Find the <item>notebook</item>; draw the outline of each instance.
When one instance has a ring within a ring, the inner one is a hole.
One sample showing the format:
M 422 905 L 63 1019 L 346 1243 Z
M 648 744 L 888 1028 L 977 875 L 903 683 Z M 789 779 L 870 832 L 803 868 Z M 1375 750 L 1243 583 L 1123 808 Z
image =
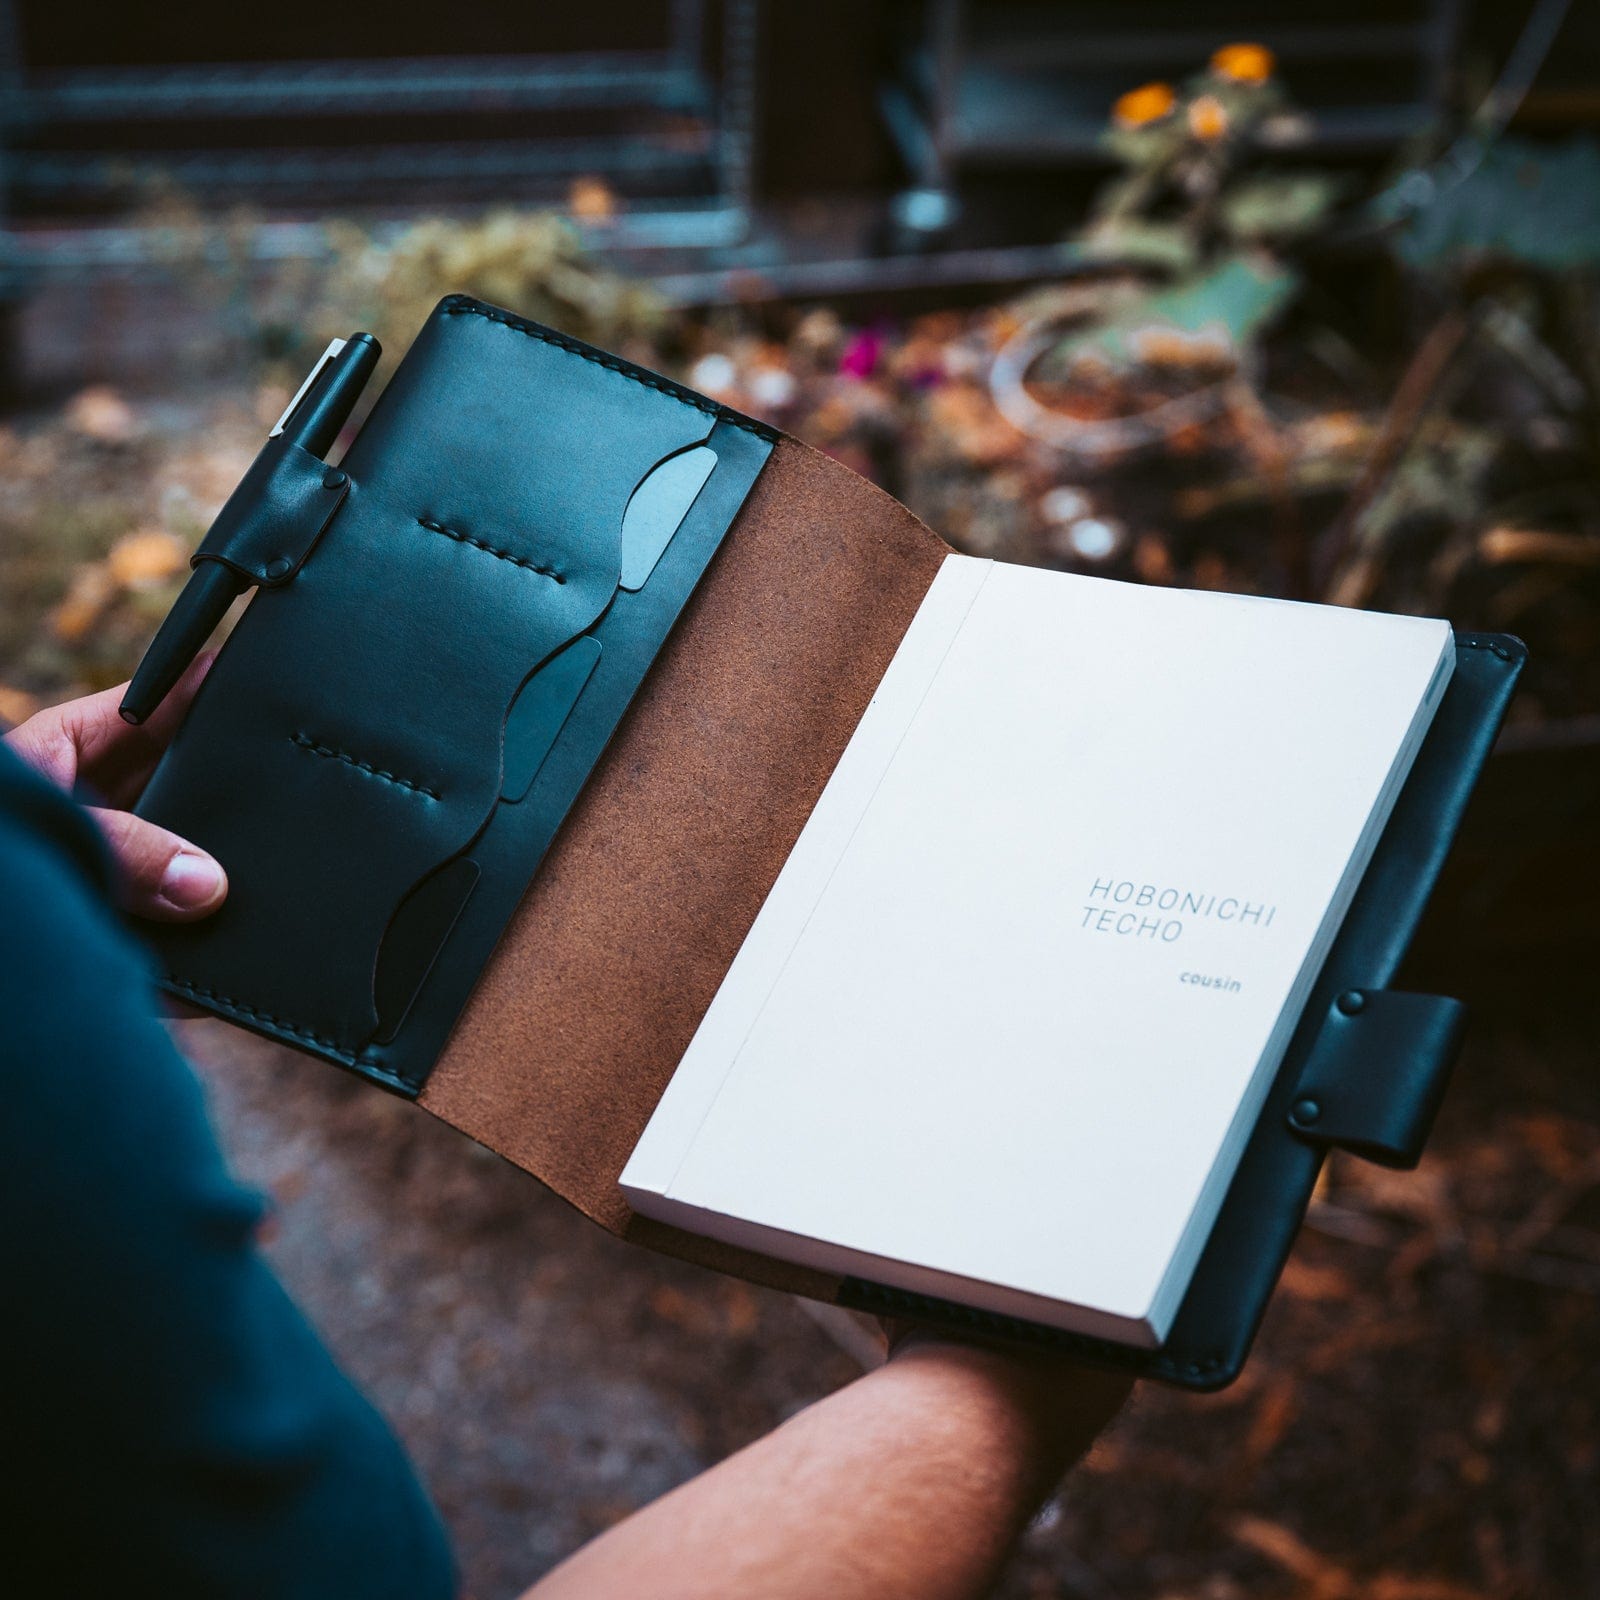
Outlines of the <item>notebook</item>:
M 1450 682 L 1428 691 L 1450 635 L 1444 624 L 1120 586 L 968 560 L 843 464 L 679 384 L 498 307 L 451 295 L 434 309 L 346 449 L 327 460 L 379 353 L 359 332 L 326 356 L 213 525 L 124 702 L 125 716 L 147 716 L 240 589 L 256 590 L 139 802 L 140 815 L 196 841 L 227 866 L 231 894 L 215 917 L 140 929 L 168 993 L 396 1092 L 533 1175 L 616 1236 L 792 1293 L 1074 1353 L 1193 1388 L 1219 1388 L 1239 1373 L 1329 1148 L 1404 1167 L 1419 1159 L 1462 1032 L 1460 1002 L 1394 987 L 1526 658 L 1509 635 L 1457 633 Z M 1377 827 L 1441 689 L 1443 701 L 1374 850 Z M 1250 1138 L 1213 1226 L 1206 1222 L 1245 1131 Z M 1362 878 L 1313 985 L 1306 986 L 1356 876 Z M 1205 1246 L 1174 1320 L 1169 1308 L 1201 1238 Z
M 1150 1350 L 1165 1339 L 1275 1071 L 1448 681 L 1456 653 L 1448 623 L 1243 596 L 1152 588 L 948 555 L 620 1176 L 626 1200 L 641 1215 L 766 1255 Z

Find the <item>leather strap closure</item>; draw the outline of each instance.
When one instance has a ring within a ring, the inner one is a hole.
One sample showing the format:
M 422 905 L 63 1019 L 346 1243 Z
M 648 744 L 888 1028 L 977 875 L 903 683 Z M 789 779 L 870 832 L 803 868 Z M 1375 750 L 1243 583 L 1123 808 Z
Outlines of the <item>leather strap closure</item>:
M 1345 1148 L 1384 1166 L 1414 1168 L 1420 1157 L 1461 1043 L 1466 1009 L 1459 1001 L 1444 997 L 1385 990 L 1352 989 L 1340 995 L 1331 1007 L 1300 1076 L 1287 1118 L 1290 1129 L 1309 1142 Z
M 229 568 L 248 584 L 275 588 L 293 579 L 350 489 L 348 475 L 286 439 L 275 437 L 264 447 L 220 513 L 192 559 L 191 566 L 212 560 Z

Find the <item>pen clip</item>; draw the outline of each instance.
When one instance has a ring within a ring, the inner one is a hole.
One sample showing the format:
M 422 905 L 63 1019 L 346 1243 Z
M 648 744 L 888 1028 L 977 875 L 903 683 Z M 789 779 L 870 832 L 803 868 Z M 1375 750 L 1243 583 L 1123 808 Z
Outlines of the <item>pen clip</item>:
M 119 710 L 125 721 L 142 723 L 164 699 L 240 593 L 252 586 L 281 587 L 293 578 L 350 489 L 348 474 L 322 460 L 347 421 L 382 352 L 376 340 L 364 332 L 332 340 L 269 435 L 268 440 L 216 519 L 193 559 L 194 573 L 173 603 L 134 674 Z
M 268 438 L 280 436 L 289 420 L 326 365 L 346 347 L 347 339 L 334 337 L 313 366 L 269 433 Z

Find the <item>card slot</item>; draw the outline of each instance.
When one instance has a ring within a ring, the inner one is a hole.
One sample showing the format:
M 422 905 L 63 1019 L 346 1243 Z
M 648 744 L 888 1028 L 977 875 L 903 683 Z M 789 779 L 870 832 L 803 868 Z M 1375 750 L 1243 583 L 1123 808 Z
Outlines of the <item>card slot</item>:
M 469 857 L 461 856 L 440 866 L 421 880 L 402 900 L 384 935 L 374 971 L 373 990 L 377 1024 L 372 1043 L 385 1044 L 393 1040 L 479 880 L 481 868 Z
M 369 1042 L 382 1045 L 393 1043 L 461 915 L 480 871 L 465 855 L 429 870 L 402 898 L 374 956 L 372 1001 L 378 1022 Z M 600 662 L 603 646 L 592 635 L 584 634 L 563 644 L 522 684 L 507 708 L 503 730 L 498 804 L 518 805 L 526 798 Z M 619 564 L 617 589 L 635 593 L 646 584 L 717 467 L 717 452 L 706 445 L 693 445 L 673 451 L 654 463 L 630 494 L 618 528 Z M 421 525 L 523 567 L 532 564 L 427 519 Z M 552 570 L 533 568 L 560 583 L 566 580 Z
M 429 870 L 402 898 L 382 937 L 373 971 L 373 1003 L 377 1024 L 370 1042 L 382 1046 L 393 1042 L 481 877 L 479 864 L 463 853 Z M 601 645 L 586 634 L 563 647 L 524 682 L 514 699 L 505 719 L 500 800 L 515 805 L 525 797 L 600 660 Z
M 717 465 L 716 451 L 703 444 L 683 450 L 657 463 L 636 487 L 627 504 L 622 522 L 620 588 L 634 593 L 644 586 Z
M 583 636 L 570 643 L 527 680 L 513 702 L 506 719 L 501 787 L 501 799 L 517 805 L 525 798 L 601 658 L 602 646 L 593 636 Z

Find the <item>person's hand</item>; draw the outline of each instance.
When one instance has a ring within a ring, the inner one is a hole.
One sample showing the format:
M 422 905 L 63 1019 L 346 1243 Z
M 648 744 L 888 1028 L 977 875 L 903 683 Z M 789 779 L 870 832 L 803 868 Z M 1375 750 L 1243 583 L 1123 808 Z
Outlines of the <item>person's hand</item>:
M 978 1335 L 962 1335 L 931 1324 L 889 1316 L 874 1317 L 885 1343 L 885 1362 L 892 1362 L 910 1353 L 938 1355 L 953 1352 L 965 1352 L 990 1359 L 1020 1376 L 1025 1372 L 1032 1384 L 1044 1392 L 1070 1394 L 1086 1404 L 1090 1411 L 1101 1413 L 1100 1426 L 1109 1421 L 1127 1398 L 1133 1387 L 1133 1379 L 1128 1373 L 1091 1367 L 1063 1353 L 1008 1344 Z
M 215 656 L 199 656 L 148 722 L 138 728 L 125 723 L 117 712 L 126 684 L 40 711 L 4 737 L 21 758 L 65 790 L 85 781 L 110 806 L 89 808 L 107 840 L 120 872 L 122 905 L 140 916 L 167 921 L 189 921 L 214 913 L 228 893 L 223 867 L 199 847 L 122 809 L 136 802 L 162 753 L 182 719 Z

